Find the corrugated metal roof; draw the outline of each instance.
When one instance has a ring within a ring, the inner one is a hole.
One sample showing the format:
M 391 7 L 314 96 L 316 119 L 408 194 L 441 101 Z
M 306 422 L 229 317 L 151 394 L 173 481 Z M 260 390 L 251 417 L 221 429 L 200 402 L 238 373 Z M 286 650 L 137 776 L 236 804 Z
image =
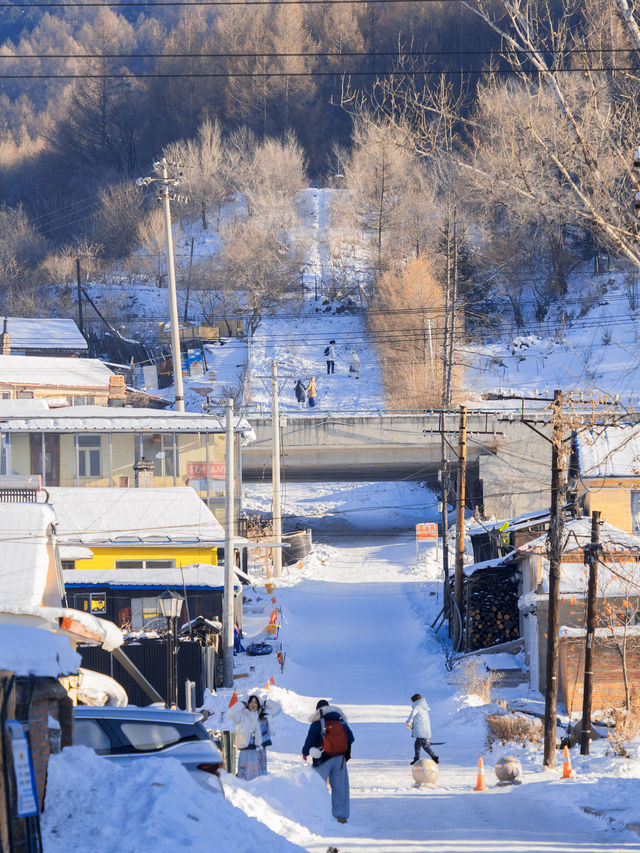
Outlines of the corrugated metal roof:
M 224 423 L 214 415 L 208 414 L 169 412 L 153 409 L 131 408 L 127 407 L 117 408 L 94 406 L 79 406 L 65 407 L 21 417 L 7 415 L 3 417 L 0 404 L 0 432 L 27 432 L 31 431 L 44 432 L 154 432 L 225 433 Z M 239 416 L 234 417 L 234 428 L 237 433 L 241 433 L 245 441 L 255 440 L 255 434 L 247 420 Z

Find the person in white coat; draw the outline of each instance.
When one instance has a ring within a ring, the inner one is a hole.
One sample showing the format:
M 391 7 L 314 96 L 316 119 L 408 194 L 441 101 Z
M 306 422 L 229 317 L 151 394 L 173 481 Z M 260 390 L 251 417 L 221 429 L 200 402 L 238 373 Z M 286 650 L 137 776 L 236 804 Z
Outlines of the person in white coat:
M 417 693 L 411 697 L 412 709 L 406 722 L 406 726 L 411 730 L 411 734 L 414 739 L 414 757 L 410 764 L 413 765 L 419 760 L 421 749 L 424 749 L 433 761 L 439 764 L 439 758 L 433 751 L 430 746 L 431 734 L 431 729 L 428 704 L 421 694 Z
M 236 728 L 235 733 L 235 745 L 238 752 L 238 767 L 237 776 L 248 781 L 262 775 L 267 775 L 267 747 L 271 745 L 271 719 L 281 711 L 281 706 L 275 701 L 268 699 L 262 701 L 258 695 L 254 694 L 245 701 L 241 701 L 229 708 L 228 713 Z

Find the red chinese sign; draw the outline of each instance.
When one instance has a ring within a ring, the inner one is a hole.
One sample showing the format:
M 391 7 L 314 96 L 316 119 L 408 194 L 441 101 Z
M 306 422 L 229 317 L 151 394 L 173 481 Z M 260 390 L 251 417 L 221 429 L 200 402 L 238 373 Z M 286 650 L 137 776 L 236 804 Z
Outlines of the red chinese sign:
M 196 479 L 200 480 L 207 479 L 207 462 L 187 462 L 187 476 L 192 479 Z M 208 479 L 217 480 L 225 480 L 226 467 L 224 462 L 210 462 L 208 465 Z
M 437 540 L 438 536 L 438 527 L 436 523 L 422 523 L 416 525 L 416 539 L 419 541 L 428 541 Z

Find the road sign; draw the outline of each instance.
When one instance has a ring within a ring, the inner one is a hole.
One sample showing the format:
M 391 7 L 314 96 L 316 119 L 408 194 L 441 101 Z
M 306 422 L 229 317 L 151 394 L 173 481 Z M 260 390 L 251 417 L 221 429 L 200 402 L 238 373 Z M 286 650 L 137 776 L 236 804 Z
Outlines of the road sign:
M 39 814 L 39 808 L 37 790 L 34 769 L 25 729 L 23 724 L 14 720 L 7 720 L 6 729 L 10 737 L 17 794 L 17 817 L 25 817 Z
M 437 523 L 421 523 L 416 525 L 416 537 L 417 541 L 436 541 L 438 537 L 438 528 Z

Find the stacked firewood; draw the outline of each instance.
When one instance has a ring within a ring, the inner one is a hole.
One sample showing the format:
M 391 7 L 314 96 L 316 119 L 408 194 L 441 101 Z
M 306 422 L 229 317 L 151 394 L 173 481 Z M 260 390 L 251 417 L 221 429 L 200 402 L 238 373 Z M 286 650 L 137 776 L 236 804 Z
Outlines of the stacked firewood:
M 466 599 L 466 643 L 468 650 L 485 648 L 516 639 L 520 637 L 517 589 L 517 579 L 501 575 L 492 577 L 479 578 L 468 585 Z

